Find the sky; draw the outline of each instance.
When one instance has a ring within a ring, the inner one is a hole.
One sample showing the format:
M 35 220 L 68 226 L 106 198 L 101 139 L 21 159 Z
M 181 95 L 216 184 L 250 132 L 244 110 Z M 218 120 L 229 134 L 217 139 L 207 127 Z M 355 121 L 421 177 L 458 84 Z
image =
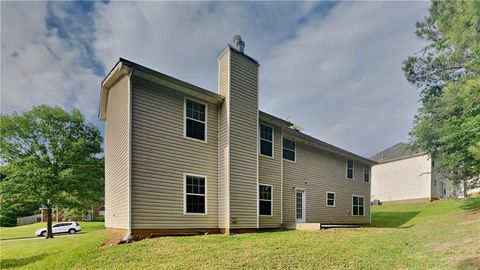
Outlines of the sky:
M 260 61 L 260 109 L 284 119 L 288 118 L 303 127 L 305 133 L 358 154 L 368 157 L 396 143 L 410 139 L 408 134 L 419 105 L 419 91 L 407 82 L 401 69 L 402 60 L 418 52 L 425 45 L 415 37 L 415 22 L 420 21 L 427 15 L 429 3 L 425 2 L 1 2 L 1 113 L 21 112 L 40 104 L 58 105 L 69 110 L 74 107 L 79 108 L 88 120 L 103 130 L 103 122 L 97 120 L 100 83 L 111 68 L 122 57 L 217 93 L 217 56 L 238 33 L 246 43 L 245 53 Z

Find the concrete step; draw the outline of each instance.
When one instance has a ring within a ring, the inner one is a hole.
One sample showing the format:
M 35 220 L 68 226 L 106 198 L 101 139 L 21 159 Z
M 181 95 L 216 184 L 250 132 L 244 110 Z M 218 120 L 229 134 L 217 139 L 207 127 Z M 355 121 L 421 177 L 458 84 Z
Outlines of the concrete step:
M 339 228 L 359 228 L 362 226 L 358 225 L 353 225 L 337 224 L 323 224 L 322 226 L 321 224 L 321 229 Z
M 286 226 L 288 229 L 292 229 L 304 231 L 319 231 L 321 228 L 321 224 L 319 223 L 290 223 Z

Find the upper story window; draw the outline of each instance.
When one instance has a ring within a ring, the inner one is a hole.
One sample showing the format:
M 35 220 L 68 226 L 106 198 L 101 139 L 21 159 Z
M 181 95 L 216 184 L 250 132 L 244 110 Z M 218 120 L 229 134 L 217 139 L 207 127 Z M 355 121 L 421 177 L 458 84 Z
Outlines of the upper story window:
M 295 152 L 296 146 L 295 141 L 292 141 L 284 138 L 283 141 L 283 159 L 289 160 L 291 161 L 295 161 L 296 154 Z
M 329 207 L 335 207 L 335 193 L 333 192 L 327 192 L 326 195 L 326 205 Z
M 347 172 L 346 170 L 346 178 L 352 180 L 353 180 L 354 172 L 354 161 L 350 159 L 347 160 L 346 168 Z
M 259 185 L 259 215 L 272 215 L 272 186 L 268 185 Z
M 369 183 L 370 181 L 370 174 L 371 170 L 370 166 L 366 165 L 365 165 L 363 169 L 363 176 L 364 182 Z
M 273 157 L 273 128 L 262 124 L 260 126 L 260 154 L 263 155 Z
M 206 214 L 206 178 L 201 176 L 185 175 L 185 213 Z
M 355 196 L 354 194 L 352 201 L 352 215 L 355 216 L 364 216 L 364 197 L 360 196 Z
M 191 138 L 203 141 L 206 141 L 206 126 L 207 118 L 206 116 L 207 108 L 206 104 L 199 103 L 185 98 L 185 136 Z

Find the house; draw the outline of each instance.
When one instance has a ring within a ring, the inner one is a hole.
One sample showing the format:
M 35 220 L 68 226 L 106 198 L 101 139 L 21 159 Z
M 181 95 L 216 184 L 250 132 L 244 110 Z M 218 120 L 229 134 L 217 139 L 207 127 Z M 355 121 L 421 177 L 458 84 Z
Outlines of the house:
M 218 56 L 218 93 L 212 92 L 121 58 L 101 84 L 99 118 L 105 122 L 105 225 L 111 240 L 169 234 L 214 233 L 234 233 L 301 224 L 370 224 L 370 168 L 373 161 L 324 142 L 290 128 L 292 123 L 259 110 L 258 90 L 259 62 L 244 53 L 244 43 L 237 35 L 234 47 L 230 45 Z
M 430 201 L 449 197 L 451 193 L 451 186 L 450 181 L 435 169 L 435 160 L 430 159 L 429 155 L 423 152 L 417 152 L 411 149 L 407 143 L 399 143 L 369 158 L 377 162 L 372 168 L 372 200 L 378 200 L 383 203 L 395 202 L 402 203 L 409 202 Z

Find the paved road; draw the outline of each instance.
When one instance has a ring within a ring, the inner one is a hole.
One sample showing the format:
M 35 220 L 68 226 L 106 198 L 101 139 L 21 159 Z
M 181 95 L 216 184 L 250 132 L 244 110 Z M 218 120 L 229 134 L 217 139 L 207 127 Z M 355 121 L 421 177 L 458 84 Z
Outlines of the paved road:
M 43 237 L 30 237 L 28 238 L 24 238 L 6 239 L 0 239 L 0 242 L 8 242 L 17 241 L 34 240 L 39 240 L 46 239 Z M 82 233 L 78 233 L 76 234 L 72 234 L 58 235 L 54 235 L 54 238 L 68 237 L 72 237 L 77 235 L 80 234 L 84 234 Z

